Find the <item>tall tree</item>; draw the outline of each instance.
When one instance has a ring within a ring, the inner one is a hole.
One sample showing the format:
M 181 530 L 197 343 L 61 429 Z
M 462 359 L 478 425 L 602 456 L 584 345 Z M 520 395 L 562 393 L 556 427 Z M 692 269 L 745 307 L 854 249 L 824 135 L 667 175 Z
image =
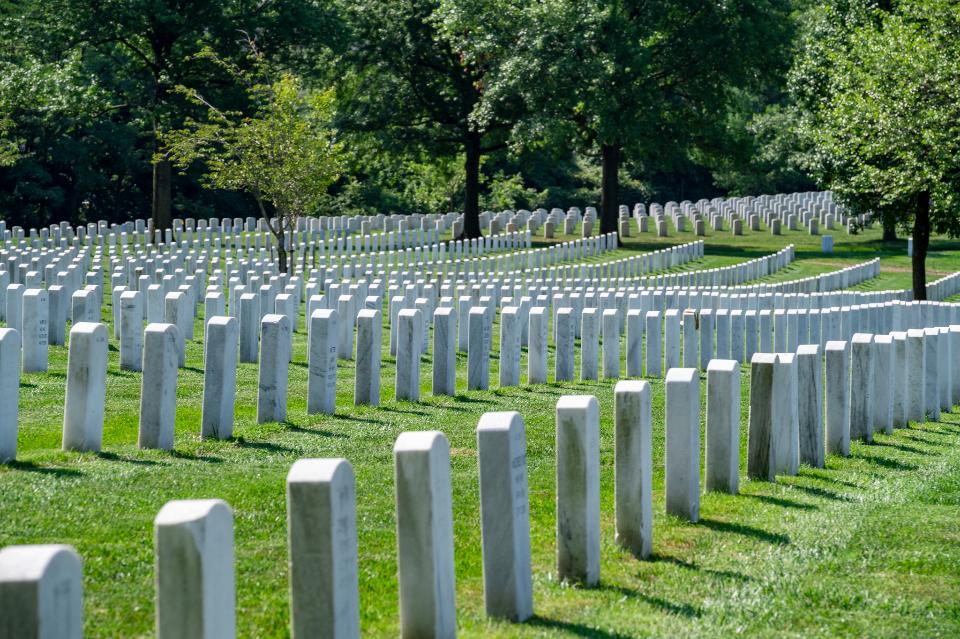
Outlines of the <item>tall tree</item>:
M 691 146 L 704 139 L 703 133 L 723 118 L 730 85 L 748 86 L 778 68 L 786 38 L 788 4 L 786 0 L 551 0 L 532 4 L 528 12 L 535 29 L 517 45 L 535 50 L 523 58 L 538 66 L 527 71 L 529 99 L 549 107 L 562 125 L 572 126 L 580 148 L 595 150 L 602 165 L 601 193 L 601 232 L 617 231 L 621 166 L 630 161 L 654 165 L 688 153 Z
M 354 43 L 344 61 L 352 66 L 353 72 L 343 76 L 339 92 L 344 116 L 341 125 L 348 130 L 378 135 L 384 144 L 415 145 L 428 152 L 447 156 L 462 154 L 464 177 L 464 237 L 480 236 L 479 201 L 481 182 L 481 156 L 507 147 L 511 130 L 525 106 L 513 90 L 516 78 L 510 67 L 511 49 L 517 36 L 513 26 L 520 22 L 524 4 L 518 0 L 473 0 L 464 3 L 451 0 L 363 0 L 351 3 L 348 13 Z
M 902 0 L 889 11 L 879 10 L 864 2 L 853 2 L 842 7 L 826 6 L 816 9 L 804 53 L 793 72 L 792 84 L 801 112 L 798 129 L 808 144 L 807 167 L 843 200 L 857 207 L 874 209 L 913 233 L 913 298 L 926 299 L 925 263 L 931 230 L 956 236 L 960 231 L 960 12 L 952 0 Z
M 136 128 L 144 147 L 139 160 L 146 165 L 160 148 L 159 137 L 164 129 L 181 125 L 186 117 L 197 113 L 185 98 L 172 89 L 177 86 L 201 87 L 207 95 L 215 94 L 223 102 L 233 96 L 233 106 L 241 106 L 244 93 L 198 52 L 210 47 L 224 57 L 242 58 L 239 42 L 254 38 L 269 55 L 304 65 L 313 65 L 309 58 L 332 38 L 326 37 L 334 32 L 330 5 L 309 0 L 212 0 L 198 3 L 181 0 L 47 0 L 43 2 L 25 2 L 10 14 L 17 18 L 18 45 L 29 39 L 37 53 L 53 61 L 81 52 L 89 73 L 99 79 L 98 85 L 114 94 L 113 102 L 125 115 L 125 123 Z M 157 228 L 169 227 L 174 196 L 171 162 L 161 156 L 152 164 L 151 219 Z

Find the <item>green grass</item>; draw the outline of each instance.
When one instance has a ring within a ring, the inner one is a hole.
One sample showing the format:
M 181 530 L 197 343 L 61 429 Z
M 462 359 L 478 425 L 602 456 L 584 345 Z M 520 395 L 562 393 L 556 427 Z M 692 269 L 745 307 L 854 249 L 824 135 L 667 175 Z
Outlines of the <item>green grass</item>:
M 946 414 L 940 423 L 914 424 L 870 445 L 854 444 L 850 458 L 829 457 L 826 470 L 803 469 L 799 476 L 770 483 L 743 481 L 741 496 L 703 495 L 700 524 L 692 525 L 663 514 L 663 383 L 652 379 L 654 427 L 654 558 L 640 562 L 616 546 L 613 537 L 613 438 L 611 382 L 550 384 L 433 398 L 429 393 L 429 356 L 421 365 L 422 403 L 393 401 L 394 360 L 384 357 L 382 407 L 352 407 L 353 363 L 338 364 L 338 413 L 333 416 L 306 416 L 305 336 L 301 319 L 290 376 L 288 422 L 255 425 L 256 365 L 242 364 L 238 376 L 236 440 L 201 443 L 199 425 L 202 386 L 202 346 L 198 338 L 188 345 L 187 368 L 180 371 L 175 453 L 136 450 L 140 374 L 119 371 L 117 351 L 111 345 L 103 454 L 60 453 L 66 350 L 51 346 L 50 372 L 22 376 L 18 463 L 0 468 L 0 544 L 73 543 L 84 558 L 86 635 L 91 637 L 150 636 L 153 631 L 153 516 L 170 499 L 222 497 L 235 509 L 238 632 L 245 637 L 286 636 L 288 623 L 284 478 L 291 464 L 300 457 L 347 457 L 356 468 L 362 628 L 366 636 L 397 636 L 398 622 L 392 469 L 392 443 L 403 430 L 439 429 L 451 442 L 459 634 L 466 636 L 626 637 L 645 636 L 958 636 L 960 625 L 960 417 Z M 526 422 L 536 618 L 522 626 L 490 621 L 483 615 L 475 427 L 481 414 L 496 410 L 518 410 Z M 602 563 L 600 587 L 585 589 L 557 582 L 554 564 L 554 407 L 560 394 L 596 394 L 601 404 Z M 767 254 L 793 241 L 799 261 L 774 278 L 803 277 L 880 256 L 884 274 L 863 288 L 905 287 L 910 283 L 903 242 L 886 246 L 872 230 L 853 237 L 835 231 L 836 253 L 819 254 L 819 240 L 800 233 L 707 236 L 706 259 L 683 268 L 709 268 Z M 693 239 L 691 233 L 635 238 L 609 258 Z M 935 241 L 930 269 L 960 269 L 956 245 Z M 741 441 L 744 448 L 749 375 L 744 372 Z M 458 360 L 459 388 L 465 388 L 465 359 Z M 491 357 L 491 384 L 496 387 L 497 357 Z

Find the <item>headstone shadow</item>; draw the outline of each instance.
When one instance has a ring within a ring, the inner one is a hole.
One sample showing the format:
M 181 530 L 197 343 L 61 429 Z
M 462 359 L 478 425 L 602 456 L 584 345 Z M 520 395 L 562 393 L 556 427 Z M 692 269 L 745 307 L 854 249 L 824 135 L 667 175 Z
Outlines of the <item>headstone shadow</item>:
M 765 530 L 748 525 L 705 518 L 701 518 L 698 524 L 715 531 L 720 532 L 727 532 L 734 533 L 772 544 L 779 545 L 788 545 L 790 542 L 789 536 L 783 534 L 770 532 Z

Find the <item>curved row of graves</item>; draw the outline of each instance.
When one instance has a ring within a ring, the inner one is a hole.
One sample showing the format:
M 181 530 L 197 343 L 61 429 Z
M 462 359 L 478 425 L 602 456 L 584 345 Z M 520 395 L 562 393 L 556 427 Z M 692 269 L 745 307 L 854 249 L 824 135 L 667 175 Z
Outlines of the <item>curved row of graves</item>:
M 728 329 L 748 357 L 757 349 L 739 337 L 743 330 L 769 343 L 770 318 L 808 321 L 808 313 L 770 313 L 780 291 L 848 285 L 876 275 L 878 263 L 873 261 L 801 281 L 728 288 L 655 288 L 665 276 L 681 284 L 716 278 L 736 282 L 777 271 L 792 260 L 792 246 L 777 253 L 726 268 L 629 278 L 614 275 L 612 287 L 577 286 L 578 279 L 537 279 L 503 285 L 478 284 L 469 270 L 440 287 L 419 278 L 410 284 L 395 276 L 387 280 L 387 292 L 405 292 L 390 299 L 390 353 L 396 355 L 395 398 L 419 399 L 421 356 L 428 352 L 433 328 L 433 393 L 456 394 L 456 350 L 468 352 L 467 389 L 487 389 L 494 320 L 500 317 L 500 385 L 520 385 L 521 347 L 528 348 L 528 383 L 546 383 L 551 318 L 556 382 L 574 379 L 575 339 L 580 338 L 582 378 L 595 379 L 602 316 L 604 377 L 620 377 L 620 338 L 626 334 L 627 375 L 641 375 L 641 358 L 650 377 L 679 364 L 681 325 L 688 355 L 703 340 L 702 358 L 713 356 L 715 332 L 717 353 L 726 354 Z M 234 290 L 228 317 L 223 293 L 211 282 L 204 297 L 204 390 L 201 436 L 223 438 L 232 436 L 237 362 L 259 362 L 257 419 L 262 422 L 286 419 L 288 369 L 301 306 L 299 283 L 283 284 L 291 278 L 273 276 L 253 294 Z M 192 339 L 198 296 L 193 293 L 203 278 L 195 278 L 163 296 L 163 322 L 150 295 L 162 285 L 147 284 L 148 296 L 120 285 L 113 290 L 113 337 L 119 341 L 120 369 L 143 371 L 139 445 L 151 448 L 172 448 L 176 406 L 177 369 L 186 365 L 186 342 Z M 331 413 L 335 410 L 337 359 L 355 359 L 355 403 L 380 403 L 383 282 L 376 278 L 369 284 L 325 280 L 325 294 L 311 294 L 306 306 L 308 315 L 308 412 Z M 64 449 L 97 451 L 101 448 L 110 334 L 106 325 L 92 320 L 101 314 L 99 285 L 93 284 L 73 292 L 62 443 Z M 22 334 L 15 328 L 0 329 L 0 365 L 14 370 L 0 400 L 8 407 L 0 424 L 0 459 L 13 459 L 16 454 L 19 362 L 25 372 L 46 371 L 51 333 L 43 319 L 52 316 L 48 289 L 26 289 L 19 283 L 7 286 L 7 317 L 20 319 Z M 702 243 L 693 243 L 620 261 L 645 267 L 684 264 L 702 255 Z M 837 303 L 835 296 L 819 293 L 803 297 L 805 306 Z M 694 308 L 702 302 L 717 308 L 715 329 L 712 308 L 681 318 L 680 310 Z M 597 284 L 608 265 L 590 265 Z M 599 237 L 593 248 L 615 245 L 615 238 Z M 317 291 L 322 283 L 311 277 L 303 288 Z M 458 292 L 455 311 L 453 296 L 435 297 L 445 290 Z M 732 307 L 752 304 L 760 310 L 742 312 Z M 584 249 L 583 240 L 569 243 L 575 253 Z M 177 275 L 161 277 L 172 287 Z M 518 299 L 503 293 L 530 292 Z M 868 294 L 866 299 L 879 300 L 886 294 Z

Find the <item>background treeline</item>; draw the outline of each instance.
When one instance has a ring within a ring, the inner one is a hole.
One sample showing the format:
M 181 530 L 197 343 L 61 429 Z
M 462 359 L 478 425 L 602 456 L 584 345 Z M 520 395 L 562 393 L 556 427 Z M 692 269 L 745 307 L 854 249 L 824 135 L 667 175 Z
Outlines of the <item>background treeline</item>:
M 612 229 L 619 203 L 832 188 L 846 203 L 881 214 L 891 234 L 923 212 L 933 230 L 955 231 L 955 197 L 959 181 L 958 112 L 960 10 L 953 0 L 445 0 L 0 0 L 0 214 L 11 223 L 34 226 L 56 221 L 149 217 L 163 227 L 171 217 L 257 214 L 250 194 L 210 187 L 203 160 L 181 169 L 164 155 L 164 133 L 205 118 L 211 108 L 241 114 L 252 111 L 251 92 L 235 81 L 254 61 L 296 78 L 309 91 L 333 91 L 338 174 L 316 214 L 464 211 L 468 236 L 479 208 L 600 205 L 603 231 Z

